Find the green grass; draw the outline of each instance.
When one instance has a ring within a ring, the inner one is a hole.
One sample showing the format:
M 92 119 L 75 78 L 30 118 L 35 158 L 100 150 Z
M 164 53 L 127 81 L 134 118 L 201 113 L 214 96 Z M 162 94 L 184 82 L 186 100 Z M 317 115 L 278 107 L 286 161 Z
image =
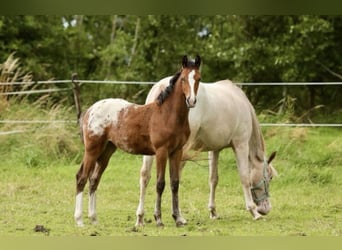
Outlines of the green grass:
M 141 157 L 118 152 L 113 156 L 99 186 L 97 208 L 99 224 L 94 226 L 87 221 L 87 189 L 85 193 L 84 206 L 85 228 L 76 228 L 73 217 L 75 198 L 75 175 L 79 167 L 80 153 L 75 152 L 72 156 L 63 157 L 62 150 L 50 155 L 49 151 L 58 141 L 56 135 L 68 142 L 69 135 L 60 135 L 64 130 L 58 128 L 52 137 L 52 131 L 44 127 L 47 138 L 52 138 L 49 147 L 35 140 L 37 131 L 27 135 L 9 135 L 0 137 L 0 212 L 0 236 L 22 236 L 40 235 L 61 236 L 86 236 L 90 235 L 109 236 L 115 235 L 134 236 L 180 236 L 243 235 L 254 236 L 265 235 L 276 236 L 280 235 L 307 236 L 323 235 L 328 236 L 342 236 L 342 138 L 341 129 L 317 128 L 263 128 L 268 151 L 278 150 L 278 154 L 273 164 L 280 174 L 271 184 L 271 198 L 273 210 L 261 220 L 255 222 L 245 208 L 244 201 L 233 154 L 230 149 L 222 151 L 219 164 L 219 184 L 217 188 L 217 210 L 221 218 L 217 220 L 210 220 L 207 208 L 208 196 L 208 170 L 207 161 L 189 162 L 184 169 L 180 188 L 180 207 L 189 224 L 181 228 L 177 228 L 171 216 L 171 204 L 169 182 L 163 196 L 162 209 L 165 228 L 156 228 L 153 216 L 155 193 L 155 168 L 147 192 L 145 208 L 146 226 L 136 231 L 132 230 L 135 223 L 135 211 L 138 203 L 139 183 L 139 172 L 141 164 Z M 77 138 L 77 129 L 72 127 L 68 130 L 75 134 L 73 140 L 81 153 L 82 147 Z M 43 225 L 50 232 L 44 233 L 34 231 L 35 225 Z
M 156 228 L 153 216 L 155 193 L 155 169 L 153 169 L 152 179 L 147 191 L 145 210 L 146 226 L 137 230 L 132 230 L 135 223 L 135 213 L 138 202 L 139 184 L 139 172 L 141 164 L 141 156 L 135 156 L 117 152 L 112 158 L 99 186 L 97 208 L 99 224 L 93 227 L 85 218 L 86 225 L 83 229 L 76 227 L 73 217 L 75 200 L 75 177 L 82 155 L 82 146 L 79 139 L 78 129 L 75 124 L 8 124 L 0 124 L 0 131 L 26 130 L 26 134 L 0 135 L 0 236 L 114 236 L 229 236 L 258 236 L 262 235 L 275 236 L 283 235 L 296 236 L 342 236 L 342 136 L 341 129 L 321 128 L 263 128 L 268 151 L 278 151 L 274 164 L 280 175 L 271 183 L 271 197 L 273 208 L 270 214 L 257 221 L 246 211 L 241 187 L 235 164 L 235 159 L 230 149 L 221 153 L 219 165 L 219 181 L 216 198 L 219 220 L 211 220 L 207 209 L 208 195 L 208 170 L 207 161 L 189 162 L 183 172 L 180 189 L 180 207 L 189 224 L 178 229 L 171 217 L 170 188 L 165 189 L 162 206 L 164 229 Z M 59 101 L 56 106 L 52 96 L 44 95 L 34 102 L 19 98 L 11 98 L 9 102 L 5 98 L 0 98 L 0 120 L 75 120 L 75 113 L 66 100 Z M 261 114 L 258 119 L 268 122 L 283 122 L 296 120 L 290 109 L 284 116 Z M 342 120 L 338 110 L 336 116 L 329 116 L 329 121 Z M 84 217 L 87 213 L 87 189 L 85 190 Z M 35 232 L 35 228 L 39 225 L 46 229 L 45 232 Z

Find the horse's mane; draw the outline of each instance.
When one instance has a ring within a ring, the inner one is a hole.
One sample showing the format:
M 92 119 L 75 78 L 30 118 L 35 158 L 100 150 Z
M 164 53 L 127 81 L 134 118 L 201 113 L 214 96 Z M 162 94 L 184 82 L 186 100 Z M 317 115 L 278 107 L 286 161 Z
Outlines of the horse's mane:
M 256 116 L 255 111 L 251 104 L 250 105 L 252 120 L 252 134 L 249 143 L 250 157 L 253 157 L 252 162 L 255 158 L 254 157 L 255 157 L 260 161 L 264 161 L 265 145 L 259 123 Z
M 170 80 L 169 85 L 161 92 L 157 98 L 158 104 L 161 105 L 165 100 L 172 92 L 174 88 L 174 86 L 181 74 L 181 72 L 184 67 L 189 68 L 195 68 L 199 66 L 197 64 L 196 66 L 196 61 L 190 60 L 186 60 L 185 63 L 183 59 L 183 68 L 176 73 Z
M 165 100 L 172 92 L 174 88 L 175 84 L 180 76 L 181 72 L 182 71 L 179 71 L 170 79 L 169 84 L 158 96 L 157 99 L 159 105 L 161 105 Z

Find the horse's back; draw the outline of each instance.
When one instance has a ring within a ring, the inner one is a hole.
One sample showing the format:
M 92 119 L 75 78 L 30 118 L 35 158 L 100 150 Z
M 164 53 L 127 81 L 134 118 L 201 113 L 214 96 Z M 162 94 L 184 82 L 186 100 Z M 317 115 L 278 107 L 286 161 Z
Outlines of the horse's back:
M 83 132 L 87 132 L 93 135 L 100 136 L 104 133 L 105 129 L 110 125 L 114 123 L 115 124 L 118 120 L 119 113 L 124 109 L 134 104 L 122 99 L 118 99 L 110 98 L 109 99 L 105 99 L 98 101 L 91 106 L 87 111 L 83 119 Z
M 191 129 L 191 140 L 189 140 L 189 147 L 193 149 L 206 151 L 217 150 L 231 146 L 233 140 L 248 140 L 251 133 L 251 113 L 250 104 L 244 92 L 237 86 L 229 80 L 224 80 L 213 83 L 202 83 L 198 95 L 198 105 L 189 113 L 189 120 Z

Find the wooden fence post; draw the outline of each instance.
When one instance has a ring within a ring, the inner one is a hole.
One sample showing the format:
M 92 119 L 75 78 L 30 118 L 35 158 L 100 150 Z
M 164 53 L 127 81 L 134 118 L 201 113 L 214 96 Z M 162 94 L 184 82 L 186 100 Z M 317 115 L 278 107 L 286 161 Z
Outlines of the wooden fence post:
M 77 116 L 77 121 L 79 125 L 80 119 L 79 121 L 81 114 L 80 97 L 80 86 L 79 86 L 77 73 L 73 73 L 72 76 L 73 91 L 75 104 L 76 108 Z

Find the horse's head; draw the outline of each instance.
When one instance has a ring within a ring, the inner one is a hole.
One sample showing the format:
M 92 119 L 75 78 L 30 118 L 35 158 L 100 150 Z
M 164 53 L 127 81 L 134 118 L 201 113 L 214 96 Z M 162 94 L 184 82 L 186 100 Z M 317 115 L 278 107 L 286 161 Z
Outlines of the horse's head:
M 186 99 L 186 103 L 189 108 L 191 108 L 195 106 L 197 100 L 196 99 L 198 89 L 201 76 L 199 69 L 201 62 L 201 58 L 197 55 L 195 59 L 195 61 L 189 61 L 187 56 L 184 56 L 182 60 L 182 69 L 180 73 L 179 80 L 180 80 L 182 85 L 182 89 Z
M 271 209 L 271 203 L 269 197 L 269 186 L 271 181 L 273 177 L 277 175 L 276 171 L 273 167 L 271 163 L 275 156 L 277 152 L 273 152 L 268 159 L 265 156 L 264 160 L 254 164 L 261 164 L 258 166 L 253 166 L 251 173 L 251 186 L 252 184 L 251 191 L 253 200 L 257 206 L 257 210 L 260 214 L 264 215 L 268 214 Z

